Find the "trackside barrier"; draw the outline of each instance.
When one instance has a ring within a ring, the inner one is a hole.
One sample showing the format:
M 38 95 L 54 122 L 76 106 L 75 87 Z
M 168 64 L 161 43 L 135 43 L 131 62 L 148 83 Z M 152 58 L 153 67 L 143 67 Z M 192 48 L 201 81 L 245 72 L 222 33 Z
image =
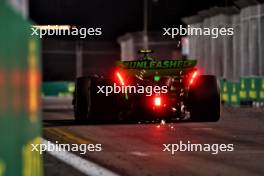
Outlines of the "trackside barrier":
M 240 91 L 240 95 L 242 99 L 243 97 L 243 103 L 248 103 L 253 104 L 262 102 L 261 101 L 262 82 L 263 78 L 261 77 L 242 77 L 240 81 L 241 81 L 241 90 L 243 87 L 243 91 Z
M 255 106 L 264 105 L 264 77 L 252 76 L 250 77 L 241 77 L 239 82 L 232 81 L 228 81 L 224 79 L 220 79 L 221 91 L 221 97 L 222 103 L 232 105 L 251 105 Z
M 44 82 L 42 85 L 42 95 L 47 96 L 72 96 L 73 92 L 74 92 L 75 86 L 74 82 L 60 81 L 55 81 L 53 82 Z
M 264 83 L 264 78 L 260 77 L 252 77 L 251 80 L 251 86 L 250 90 L 249 95 L 253 102 L 254 103 L 262 103 L 263 101 L 264 95 L 263 97 Z
M 240 84 L 239 82 L 235 82 L 224 80 L 226 79 L 222 79 L 220 80 L 221 90 L 221 99 L 222 103 L 230 105 L 240 105 L 240 95 L 239 97 Z
M 3 1 L 0 1 L 0 19 L 1 23 L 0 32 L 0 176 L 43 176 L 42 159 L 38 151 L 32 151 L 32 144 L 41 144 L 40 96 L 40 84 L 41 80 L 40 63 L 40 44 L 39 39 L 33 38 L 30 34 L 30 28 L 31 24 L 16 13 Z

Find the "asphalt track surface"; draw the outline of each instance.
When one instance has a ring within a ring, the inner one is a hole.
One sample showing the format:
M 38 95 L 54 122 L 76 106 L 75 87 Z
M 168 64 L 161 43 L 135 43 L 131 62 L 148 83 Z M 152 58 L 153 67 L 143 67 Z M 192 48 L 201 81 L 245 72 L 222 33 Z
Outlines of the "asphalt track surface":
M 101 143 L 104 149 L 100 152 L 90 152 L 82 155 L 75 153 L 85 159 L 98 164 L 120 175 L 146 176 L 201 175 L 210 175 L 243 176 L 256 175 L 260 176 L 264 175 L 264 109 L 250 108 L 238 108 L 224 107 L 222 110 L 222 116 L 220 121 L 215 123 L 177 123 L 161 125 L 154 124 L 79 124 L 74 122 L 73 118 L 73 114 L 71 110 L 54 110 L 50 111 L 46 110 L 43 112 L 44 138 L 53 142 L 58 141 L 61 143 Z M 209 152 L 177 152 L 173 155 L 168 152 L 163 152 L 163 144 L 177 144 L 179 141 L 206 144 L 234 144 L 234 152 L 220 152 L 214 155 Z M 57 159 L 45 154 L 44 157 L 45 175 L 61 175 L 65 176 L 70 175 L 83 175 L 83 174 Z

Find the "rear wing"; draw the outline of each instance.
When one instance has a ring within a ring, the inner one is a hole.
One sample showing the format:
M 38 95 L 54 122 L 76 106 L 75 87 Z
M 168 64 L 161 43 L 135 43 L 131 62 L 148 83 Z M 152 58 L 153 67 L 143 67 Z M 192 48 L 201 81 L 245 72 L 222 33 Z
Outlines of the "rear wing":
M 128 61 L 119 61 L 116 63 L 118 67 L 125 69 L 148 69 L 152 70 L 163 69 L 187 69 L 195 67 L 197 64 L 197 60 L 159 60 L 159 61 L 147 59 L 142 59 L 144 60 Z

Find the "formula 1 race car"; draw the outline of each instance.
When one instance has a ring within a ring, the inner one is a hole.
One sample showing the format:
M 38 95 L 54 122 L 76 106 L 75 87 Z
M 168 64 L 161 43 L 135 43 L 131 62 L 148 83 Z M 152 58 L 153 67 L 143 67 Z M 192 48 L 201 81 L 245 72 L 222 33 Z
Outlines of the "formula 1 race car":
M 81 77 L 77 78 L 75 88 L 73 99 L 74 112 L 76 120 L 111 121 L 130 120 L 134 121 L 145 120 L 157 120 L 176 121 L 181 120 L 201 122 L 214 122 L 219 120 L 220 116 L 220 96 L 218 83 L 216 77 L 212 75 L 200 75 L 199 71 L 196 67 L 197 61 L 184 59 L 178 60 L 155 60 L 149 56 L 152 50 L 139 50 L 144 56 L 140 60 L 132 61 L 119 61 L 116 68 L 112 71 L 112 75 L 108 78 L 97 76 Z

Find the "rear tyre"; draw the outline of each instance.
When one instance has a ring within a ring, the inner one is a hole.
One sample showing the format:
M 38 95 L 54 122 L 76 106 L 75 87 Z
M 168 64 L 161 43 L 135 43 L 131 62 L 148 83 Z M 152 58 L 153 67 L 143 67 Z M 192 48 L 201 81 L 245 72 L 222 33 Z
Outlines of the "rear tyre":
M 117 105 L 116 96 L 110 93 L 107 97 L 104 93 L 97 93 L 98 89 L 99 90 L 97 86 L 106 86 L 111 84 L 106 80 L 106 79 L 94 77 L 81 77 L 76 79 L 76 87 L 73 100 L 74 112 L 75 120 L 78 121 L 84 121 L 88 120 L 94 122 L 104 122 L 109 120 L 111 121 L 116 119 L 117 117 Z
M 220 96 L 218 83 L 216 77 L 212 75 L 200 75 L 191 86 L 189 90 L 188 97 L 188 105 L 192 121 L 205 122 L 215 122 L 219 120 L 220 118 Z
M 89 77 L 78 77 L 75 84 L 75 89 L 73 101 L 74 111 L 75 120 L 78 121 L 84 121 L 89 119 L 88 114 L 89 116 L 90 106 L 90 99 L 89 101 L 91 91 L 92 83 L 93 78 Z

